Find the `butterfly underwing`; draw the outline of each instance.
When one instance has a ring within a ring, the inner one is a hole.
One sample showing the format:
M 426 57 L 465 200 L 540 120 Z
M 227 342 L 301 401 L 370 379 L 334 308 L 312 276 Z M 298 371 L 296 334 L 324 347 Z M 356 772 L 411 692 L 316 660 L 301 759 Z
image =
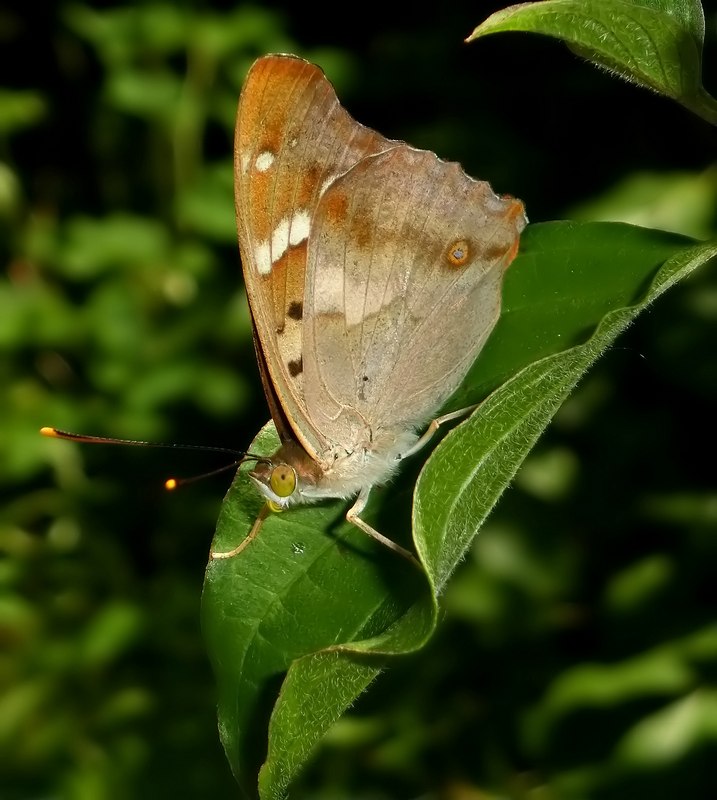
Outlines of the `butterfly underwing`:
M 241 258 L 253 325 L 256 353 L 267 400 L 282 445 L 272 457 L 259 459 L 250 474 L 272 511 L 325 498 L 357 498 L 346 518 L 399 553 L 408 554 L 360 518 L 371 487 L 387 480 L 407 456 L 423 445 L 431 433 L 418 436 L 465 377 L 499 318 L 503 274 L 517 253 L 520 234 L 527 222 L 521 201 L 494 193 L 487 183 L 470 178 L 457 163 L 443 161 L 434 154 L 385 137 L 355 121 L 339 103 L 335 91 L 319 67 L 293 55 L 268 55 L 257 60 L 248 73 L 239 102 L 235 140 L 236 210 Z M 229 553 L 213 553 L 214 558 L 236 555 L 254 537 L 261 523 L 262 515 L 246 540 Z

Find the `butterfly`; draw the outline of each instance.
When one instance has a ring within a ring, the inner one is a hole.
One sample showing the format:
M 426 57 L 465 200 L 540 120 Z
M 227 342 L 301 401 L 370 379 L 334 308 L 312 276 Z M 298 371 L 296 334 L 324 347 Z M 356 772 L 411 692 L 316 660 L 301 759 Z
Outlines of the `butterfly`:
M 345 519 L 392 549 L 412 559 L 412 555 L 361 519 L 371 488 L 388 480 L 404 460 L 423 446 L 441 423 L 463 414 L 464 410 L 430 421 L 461 383 L 499 317 L 503 274 L 517 253 L 520 233 L 527 223 L 522 202 L 509 196 L 497 196 L 487 183 L 468 177 L 457 163 L 444 162 L 434 154 L 385 137 L 355 121 L 340 104 L 334 89 L 318 66 L 291 55 L 266 55 L 252 65 L 240 95 L 235 134 L 235 197 L 239 244 L 260 375 L 281 446 L 270 458 L 258 458 L 249 475 L 267 502 L 248 537 L 231 552 L 213 552 L 214 559 L 235 556 L 252 540 L 268 512 L 329 498 L 356 498 Z

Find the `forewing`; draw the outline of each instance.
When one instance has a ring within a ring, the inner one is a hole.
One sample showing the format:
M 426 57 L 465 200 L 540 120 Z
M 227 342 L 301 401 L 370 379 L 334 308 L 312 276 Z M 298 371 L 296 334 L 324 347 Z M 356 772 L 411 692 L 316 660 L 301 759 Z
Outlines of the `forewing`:
M 265 366 L 265 388 L 272 389 L 299 441 L 313 457 L 324 445 L 323 438 L 307 417 L 303 386 L 301 333 L 304 304 L 307 244 L 320 196 L 329 183 L 365 157 L 396 145 L 357 122 L 341 107 L 331 85 L 318 67 L 293 56 L 271 56 L 260 58 L 251 69 L 244 84 L 238 110 L 235 143 L 235 196 L 242 264 L 254 324 Z
M 457 388 L 485 342 L 499 315 L 503 272 L 517 252 L 519 235 L 526 223 L 521 201 L 496 196 L 487 183 L 473 180 L 457 164 L 444 162 L 433 154 L 403 145 L 360 162 L 326 189 L 314 216 L 308 250 L 304 346 L 305 393 L 309 417 L 334 443 L 350 448 L 364 436 L 367 424 L 372 433 L 400 431 L 425 423 Z

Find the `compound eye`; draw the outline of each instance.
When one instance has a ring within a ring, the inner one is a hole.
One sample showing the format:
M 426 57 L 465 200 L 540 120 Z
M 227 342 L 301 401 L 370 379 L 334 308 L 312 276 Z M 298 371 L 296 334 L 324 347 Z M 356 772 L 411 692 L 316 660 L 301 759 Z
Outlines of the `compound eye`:
M 269 480 L 269 485 L 271 489 L 277 497 L 284 498 L 291 496 L 296 489 L 297 483 L 297 476 L 295 470 L 290 466 L 286 464 L 280 464 L 272 469 Z

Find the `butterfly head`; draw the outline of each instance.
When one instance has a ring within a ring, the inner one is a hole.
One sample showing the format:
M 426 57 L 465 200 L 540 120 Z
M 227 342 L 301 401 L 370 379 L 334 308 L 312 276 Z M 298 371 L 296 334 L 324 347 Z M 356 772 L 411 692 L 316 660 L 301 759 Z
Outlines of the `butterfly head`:
M 281 512 L 289 506 L 297 492 L 298 484 L 298 479 L 296 471 L 291 465 L 284 463 L 274 463 L 270 461 L 262 461 L 250 472 L 250 476 L 262 495 L 266 498 L 271 510 L 275 512 Z
M 260 492 L 266 499 L 272 512 L 280 512 L 302 500 L 304 490 L 316 484 L 321 474 L 318 466 L 298 443 L 289 440 L 271 458 L 258 460 L 256 465 L 249 475 Z

